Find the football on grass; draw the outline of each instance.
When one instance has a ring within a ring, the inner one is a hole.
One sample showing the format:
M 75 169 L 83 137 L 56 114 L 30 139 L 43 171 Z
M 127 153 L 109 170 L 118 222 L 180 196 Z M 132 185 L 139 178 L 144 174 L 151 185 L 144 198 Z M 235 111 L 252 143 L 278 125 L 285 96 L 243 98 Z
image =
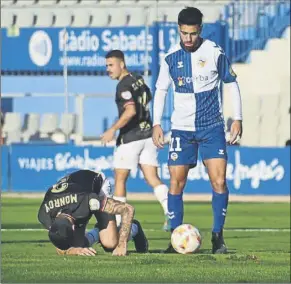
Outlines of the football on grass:
M 197 228 L 190 224 L 183 224 L 179 226 L 173 231 L 173 232 L 171 236 L 171 243 L 174 249 L 179 253 L 183 254 L 187 254 L 194 253 L 198 251 L 201 245 L 201 236 L 199 231 Z

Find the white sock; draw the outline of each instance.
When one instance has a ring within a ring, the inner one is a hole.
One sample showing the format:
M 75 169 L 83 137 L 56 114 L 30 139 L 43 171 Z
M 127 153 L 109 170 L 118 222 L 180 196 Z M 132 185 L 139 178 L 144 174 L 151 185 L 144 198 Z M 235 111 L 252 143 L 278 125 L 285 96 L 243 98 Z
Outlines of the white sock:
M 165 184 L 162 184 L 157 186 L 153 189 L 154 191 L 154 193 L 157 199 L 160 203 L 163 208 L 165 216 L 168 212 L 168 193 L 169 189 L 168 188 Z
M 138 231 L 138 227 L 137 225 L 133 223 L 131 227 L 131 231 L 129 237 L 128 236 L 128 241 L 131 240 L 137 235 Z
M 95 243 L 99 242 L 99 228 L 95 228 L 91 230 L 87 232 L 86 232 L 85 236 L 88 240 L 89 242 L 89 246 L 91 246 Z
M 126 202 L 126 197 L 124 197 L 114 196 L 113 199 L 118 201 L 125 202 Z M 121 223 L 121 215 L 116 215 L 115 218 L 116 216 L 116 221 L 117 227 L 119 227 Z

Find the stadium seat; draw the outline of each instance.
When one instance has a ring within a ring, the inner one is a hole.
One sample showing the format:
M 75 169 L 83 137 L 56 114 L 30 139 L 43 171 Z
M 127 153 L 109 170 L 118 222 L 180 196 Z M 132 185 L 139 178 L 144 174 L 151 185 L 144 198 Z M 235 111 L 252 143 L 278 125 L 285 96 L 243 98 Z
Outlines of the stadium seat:
M 26 115 L 24 121 L 24 128 L 22 132 L 23 143 L 24 142 L 28 142 L 31 136 L 36 134 L 38 131 L 40 127 L 40 115 L 36 113 L 30 113 Z
M 246 4 L 250 6 L 248 7 L 246 7 L 242 13 L 240 17 L 240 18 L 239 22 L 241 26 L 254 26 L 256 25 L 258 12 L 262 4 L 257 2 L 253 3 L 250 2 Z
M 279 118 L 278 116 L 274 116 L 264 115 L 262 118 L 259 130 L 259 141 L 260 139 L 259 145 L 262 146 L 266 147 L 277 146 L 279 142 L 278 136 L 279 132 L 278 130 L 279 126 Z
M 69 135 L 75 132 L 76 126 L 76 115 L 71 113 L 63 113 L 61 116 L 60 129 L 65 135 Z
M 158 5 L 161 6 L 167 5 L 166 6 L 175 4 L 179 4 L 178 1 L 180 0 L 158 0 Z M 183 3 L 184 5 L 184 0 Z
M 149 0 L 139 0 L 138 2 L 138 6 L 139 5 L 154 6 L 158 4 L 158 2 Z
M 212 8 L 210 10 L 208 6 L 208 8 L 204 15 L 203 21 L 206 23 L 213 23 L 220 19 L 220 17 L 223 13 L 223 5 L 216 5 Z M 202 10 L 203 12 L 203 9 Z
M 123 8 L 113 9 L 113 8 L 109 10 L 109 18 L 110 18 L 108 26 L 112 27 L 113 26 L 119 26 L 121 27 L 127 25 L 128 21 L 128 16 L 127 18 L 126 10 Z
M 90 0 L 92 1 L 85 0 L 81 0 L 78 4 L 81 6 L 90 6 L 95 7 L 98 3 L 99 5 L 99 0 Z
M 243 124 L 243 138 L 241 144 L 243 145 L 254 146 L 258 145 L 259 141 L 259 137 L 258 133 L 260 125 L 261 117 L 260 109 L 261 103 L 261 101 L 259 97 L 248 97 L 242 96 Z
M 114 6 L 119 2 L 115 0 L 99 0 L 99 5 Z
M 249 114 L 250 115 L 245 115 L 243 119 L 243 135 L 241 141 L 241 145 L 253 146 L 257 146 L 259 143 L 259 134 L 258 134 L 260 126 L 260 118 L 257 116 L 253 115 L 253 116 Z
M 19 113 L 11 112 L 7 112 L 5 115 L 5 117 L 4 124 L 2 129 L 3 137 L 5 137 L 9 134 L 7 133 L 17 132 L 21 132 L 22 122 L 21 114 Z
M 127 8 L 126 10 L 129 17 L 128 24 L 128 26 L 141 26 L 146 24 L 146 15 L 145 10 L 141 7 L 133 7 L 131 8 Z
M 15 131 L 11 132 L 8 132 L 7 135 L 5 143 L 8 145 L 12 144 L 13 143 L 18 143 L 22 142 L 21 137 L 21 132 L 19 131 Z
M 287 108 L 288 110 L 290 106 L 290 76 L 287 72 L 286 76 L 282 77 L 280 82 L 281 82 L 280 102 L 279 106 L 280 110 L 281 113 L 281 111 L 285 112 Z
M 27 0 L 23 1 L 19 0 L 17 1 L 12 5 L 15 7 L 21 7 L 30 6 L 36 4 L 37 1 L 35 0 Z
M 16 25 L 19 27 L 29 27 L 33 26 L 34 20 L 34 14 L 32 10 L 33 9 L 22 9 L 18 8 L 20 9 L 14 9 L 14 11 L 16 15 Z
M 121 5 L 128 5 L 129 7 L 131 4 L 134 8 L 137 4 L 137 1 L 135 0 L 123 0 L 121 1 L 120 1 L 116 4 Z
M 164 8 L 160 8 L 162 9 L 162 13 L 166 16 L 163 17 L 165 17 L 165 21 L 171 22 L 175 22 L 176 23 L 178 19 L 178 15 L 180 11 L 180 10 L 175 7 L 168 7 Z
M 51 10 L 49 9 L 44 9 L 40 8 L 38 9 L 34 9 L 34 12 L 37 17 L 36 18 L 35 27 L 51 27 L 53 23 L 53 14 Z
M 9 6 L 13 4 L 14 0 L 2 0 L 1 2 L 0 0 L 1 4 L 1 7 L 5 7 Z
M 6 28 L 11 27 L 13 25 L 14 21 L 14 13 L 12 11 L 6 10 L 4 12 L 2 8 L 1 11 L 1 27 Z
M 55 21 L 54 19 L 53 26 L 56 27 L 66 27 L 70 26 L 73 20 L 72 15 L 72 13 L 66 9 L 55 9 L 53 13 Z
M 38 5 L 41 6 L 50 6 L 55 7 L 57 4 L 57 0 L 39 0 Z
M 166 15 L 163 9 L 156 9 L 156 7 L 155 6 L 151 6 L 147 9 L 149 9 L 148 18 L 148 23 L 149 25 L 156 21 L 166 22 Z
M 279 113 L 279 108 L 280 98 L 278 94 L 275 94 L 271 95 L 264 95 L 261 101 L 261 114 L 264 115 L 268 115 L 272 116 L 280 114 Z
M 286 113 L 284 114 L 280 114 L 280 121 L 278 129 L 278 146 L 285 146 L 287 140 L 291 138 L 290 133 L 290 113 Z
M 78 4 L 78 0 L 61 0 L 56 4 L 60 7 L 64 7 Z
M 276 1 L 275 3 L 269 2 L 271 3 L 267 3 L 265 6 L 265 12 L 268 16 L 273 17 L 276 15 L 277 9 L 277 5 Z
M 74 9 L 73 12 L 73 18 L 72 27 L 85 27 L 89 26 L 90 22 L 90 13 L 87 9 L 83 8 L 84 9 Z
M 109 22 L 109 16 L 107 12 L 102 9 L 103 10 L 96 8 L 98 9 L 94 8 L 96 9 L 90 9 L 92 17 L 92 19 L 91 26 L 95 27 L 103 26 L 107 26 Z
M 57 114 L 53 113 L 46 113 L 44 114 L 43 114 L 39 131 L 40 133 L 40 137 L 47 137 L 52 133 L 58 128 L 58 118 Z

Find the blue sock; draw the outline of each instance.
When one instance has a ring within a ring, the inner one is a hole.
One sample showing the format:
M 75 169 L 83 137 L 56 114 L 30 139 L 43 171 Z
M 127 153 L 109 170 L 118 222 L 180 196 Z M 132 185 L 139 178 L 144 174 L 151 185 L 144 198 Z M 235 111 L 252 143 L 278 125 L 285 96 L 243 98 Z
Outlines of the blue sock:
M 228 201 L 229 194 L 228 190 L 224 193 L 220 194 L 213 191 L 212 200 L 213 218 L 214 220 L 213 229 L 212 231 L 216 233 L 220 232 L 223 228 L 224 227 L 225 219 L 227 211 Z
M 183 205 L 183 193 L 182 193 L 178 195 L 173 195 L 169 193 L 168 194 L 168 216 L 170 220 L 171 227 L 171 231 L 172 231 L 177 227 L 183 223 L 184 208 Z

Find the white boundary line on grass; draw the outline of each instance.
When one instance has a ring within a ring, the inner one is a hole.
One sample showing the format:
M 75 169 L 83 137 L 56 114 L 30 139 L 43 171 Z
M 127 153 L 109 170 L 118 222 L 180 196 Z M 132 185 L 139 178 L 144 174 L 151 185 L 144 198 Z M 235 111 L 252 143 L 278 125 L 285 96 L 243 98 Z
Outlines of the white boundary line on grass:
M 291 230 L 291 229 L 287 229 L 277 228 L 279 229 L 273 228 L 251 228 L 243 228 L 239 229 L 224 229 L 224 231 L 235 232 L 290 232 Z M 28 228 L 16 229 L 10 228 L 12 229 L 1 229 L 1 232 L 14 232 L 18 231 L 25 232 L 31 232 L 44 231 L 48 231 L 45 229 L 34 229 Z M 161 231 L 162 230 L 154 229 L 144 229 L 144 231 L 153 232 L 157 231 Z
M 275 202 L 290 203 L 290 195 L 282 195 L 284 196 L 278 195 L 279 196 L 273 195 L 239 195 L 234 192 L 230 194 L 229 201 L 232 202 L 269 202 L 273 203 Z M 0 197 L 9 198 L 43 198 L 46 192 L 2 192 Z M 182 196 L 184 201 L 207 202 L 211 202 L 212 194 L 207 194 L 186 193 Z M 127 193 L 127 201 L 156 201 L 156 197 L 151 193 Z

